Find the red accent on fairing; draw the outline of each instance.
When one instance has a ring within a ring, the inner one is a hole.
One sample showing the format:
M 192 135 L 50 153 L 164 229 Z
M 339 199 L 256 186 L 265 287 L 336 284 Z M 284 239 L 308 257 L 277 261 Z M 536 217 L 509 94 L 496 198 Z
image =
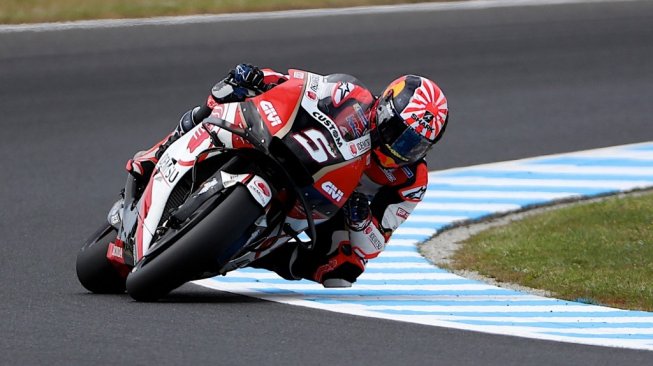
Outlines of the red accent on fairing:
M 301 102 L 304 79 L 291 79 L 282 84 L 256 97 L 250 99 L 256 106 L 258 111 L 269 130 L 272 135 L 276 135 L 282 128 L 284 128 L 291 118 L 297 106 Z M 277 123 L 273 126 L 274 121 L 269 121 L 267 116 L 270 112 L 263 109 L 260 103 L 264 101 L 271 104 L 279 119 L 282 123 Z
M 217 103 L 212 95 L 209 95 L 207 99 L 206 105 L 210 108 L 213 109 L 219 103 Z
M 177 164 L 183 166 L 189 167 L 194 165 L 195 163 L 195 161 L 183 161 L 179 160 L 181 161 L 177 161 Z
M 264 75 L 263 82 L 266 84 L 280 84 L 280 82 L 285 81 L 289 79 L 287 75 L 284 75 L 271 69 L 267 68 L 260 70 L 262 71 Z
M 143 239 L 144 221 L 149 211 L 151 205 L 152 199 L 152 194 L 153 180 L 150 181 L 145 190 L 139 204 L 140 204 L 138 222 L 136 234 L 137 248 L 137 256 L 136 261 L 140 260 L 143 256 Z
M 129 273 L 131 269 L 125 262 L 123 256 L 124 246 L 124 242 L 116 238 L 114 242 L 110 242 L 108 247 L 106 256 L 109 261 L 114 267 L 118 273 L 121 277 L 126 278 Z
M 188 143 L 187 148 L 190 153 L 192 153 L 209 137 L 208 133 L 204 128 L 200 128 L 194 131 L 193 136 L 192 136 Z
M 364 156 L 363 156 L 352 162 L 335 170 L 330 171 L 318 179 L 313 186 L 333 203 L 339 207 L 342 207 L 350 195 L 358 185 L 359 179 L 352 179 L 352 177 L 360 177 L 365 169 L 366 164 Z M 333 187 L 334 187 L 345 194 L 338 200 L 339 196 L 327 191 L 323 188 L 323 184 L 330 182 Z

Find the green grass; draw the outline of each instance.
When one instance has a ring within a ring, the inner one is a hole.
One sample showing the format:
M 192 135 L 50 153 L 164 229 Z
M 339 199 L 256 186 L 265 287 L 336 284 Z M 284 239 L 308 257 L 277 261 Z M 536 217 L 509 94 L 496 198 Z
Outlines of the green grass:
M 162 16 L 200 14 L 210 14 L 297 9 L 345 7 L 350 6 L 379 5 L 424 2 L 419 0 L 188 0 L 184 1 L 178 0 L 1 0 L 0 5 L 0 23 L 9 24 L 97 19 L 116 18 L 136 18 Z
M 613 197 L 601 202 L 577 205 L 536 215 L 506 226 L 490 229 L 468 239 L 454 256 L 451 269 L 471 269 L 504 282 L 518 283 L 533 288 L 548 290 L 560 298 L 599 304 L 621 308 L 653 311 L 653 194 L 648 193 L 637 197 Z

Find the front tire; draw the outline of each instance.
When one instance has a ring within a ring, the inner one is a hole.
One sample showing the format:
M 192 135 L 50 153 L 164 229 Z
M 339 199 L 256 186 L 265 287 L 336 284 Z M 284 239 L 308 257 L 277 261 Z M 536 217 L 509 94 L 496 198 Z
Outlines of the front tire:
M 138 301 L 155 301 L 186 282 L 197 279 L 202 273 L 215 266 L 216 258 L 234 250 L 233 245 L 238 242 L 263 212 L 262 208 L 254 201 L 247 189 L 243 186 L 236 186 L 216 208 L 194 226 L 176 242 L 159 254 L 152 258 L 145 257 L 141 259 L 132 272 L 128 275 L 126 285 L 127 291 L 131 297 Z
M 103 294 L 117 294 L 124 293 L 126 288 L 125 280 L 107 258 L 107 251 L 111 240 L 115 239 L 117 235 L 116 231 L 113 227 L 106 223 L 97 230 L 78 252 L 76 263 L 76 270 L 78 279 L 83 286 L 88 290 L 94 293 Z

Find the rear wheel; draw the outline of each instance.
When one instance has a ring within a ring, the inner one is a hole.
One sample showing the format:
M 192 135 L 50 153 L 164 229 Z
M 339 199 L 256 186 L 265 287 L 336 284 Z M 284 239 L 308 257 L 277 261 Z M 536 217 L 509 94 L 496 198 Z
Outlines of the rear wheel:
M 76 268 L 77 276 L 81 284 L 88 290 L 94 293 L 125 293 L 125 278 L 119 275 L 115 267 L 111 264 L 107 258 L 107 251 L 111 240 L 115 239 L 117 235 L 116 230 L 107 223 L 97 230 L 78 252 L 76 263 Z
M 137 301 L 155 301 L 186 282 L 200 278 L 202 273 L 210 269 L 215 268 L 216 264 L 223 265 L 239 250 L 243 236 L 263 212 L 261 207 L 255 202 L 246 188 L 239 185 L 211 212 L 197 223 L 188 223 L 194 226 L 189 231 L 168 248 L 152 258 L 145 256 L 128 276 L 126 285 L 128 294 Z

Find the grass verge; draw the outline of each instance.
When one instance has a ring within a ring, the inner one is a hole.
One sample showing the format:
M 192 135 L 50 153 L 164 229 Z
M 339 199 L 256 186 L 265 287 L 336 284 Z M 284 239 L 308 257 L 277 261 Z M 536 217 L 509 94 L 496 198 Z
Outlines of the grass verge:
M 641 195 L 613 197 L 594 203 L 577 205 L 532 216 L 506 226 L 492 228 L 468 239 L 454 255 L 449 266 L 454 269 L 470 269 L 503 282 L 515 283 L 533 288 L 548 290 L 559 298 L 621 308 L 653 311 L 653 193 L 649 192 Z
M 330 8 L 354 6 L 379 5 L 425 2 L 427 0 L 189 0 L 185 1 L 171 0 L 1 0 L 0 5 L 0 23 L 9 24 L 66 21 L 96 19 L 121 18 L 137 18 L 163 16 L 201 14 L 211 14 L 298 9 L 321 8 Z

